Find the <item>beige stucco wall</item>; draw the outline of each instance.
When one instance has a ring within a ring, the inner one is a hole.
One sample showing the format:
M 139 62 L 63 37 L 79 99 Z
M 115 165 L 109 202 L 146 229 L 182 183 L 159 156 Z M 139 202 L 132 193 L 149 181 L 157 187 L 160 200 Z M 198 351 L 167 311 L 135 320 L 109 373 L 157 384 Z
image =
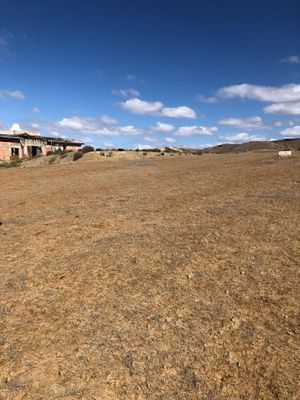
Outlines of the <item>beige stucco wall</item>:
M 7 161 L 9 161 L 11 158 L 11 149 L 12 147 L 17 148 L 19 148 L 19 156 L 22 157 L 23 155 L 22 148 L 20 144 L 15 142 L 0 142 L 0 160 Z
M 47 147 L 46 142 L 43 141 L 38 139 L 23 139 L 21 140 L 21 144 L 23 147 L 23 154 L 25 157 L 28 156 L 28 148 L 29 146 L 33 146 L 40 147 L 43 155 L 46 155 Z
M 46 155 L 47 151 L 54 151 L 59 149 L 59 148 L 63 149 L 63 146 L 52 146 L 45 144 L 47 143 L 38 139 L 21 139 L 21 143 L 13 142 L 0 142 L 0 160 L 5 161 L 9 161 L 11 158 L 11 147 L 19 148 L 19 156 L 20 158 L 28 156 L 28 146 L 36 146 L 41 148 L 43 155 Z M 79 147 L 75 146 L 67 146 L 66 150 L 75 152 L 79 150 Z

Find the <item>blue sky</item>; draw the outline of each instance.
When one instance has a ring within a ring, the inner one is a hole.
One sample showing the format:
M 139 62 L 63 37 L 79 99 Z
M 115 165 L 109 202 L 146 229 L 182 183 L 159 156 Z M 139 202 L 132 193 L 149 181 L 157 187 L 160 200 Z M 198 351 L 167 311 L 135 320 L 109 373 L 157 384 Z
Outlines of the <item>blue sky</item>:
M 75 138 L 99 147 L 160 147 L 165 145 L 198 147 L 221 143 L 300 136 L 300 0 L 249 1 L 193 0 L 178 1 L 88 0 L 42 0 L 0 0 L 0 126 L 5 130 L 18 123 L 22 129 L 35 129 L 46 135 L 57 135 Z

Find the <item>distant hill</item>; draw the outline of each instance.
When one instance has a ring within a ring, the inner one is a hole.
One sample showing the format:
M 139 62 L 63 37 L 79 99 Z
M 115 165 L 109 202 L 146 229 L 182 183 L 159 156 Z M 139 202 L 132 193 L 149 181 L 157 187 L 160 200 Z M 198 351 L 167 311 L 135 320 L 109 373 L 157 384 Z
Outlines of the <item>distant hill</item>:
M 296 138 L 294 139 L 285 139 L 273 141 L 255 141 L 239 144 L 223 144 L 201 150 L 203 154 L 204 153 L 217 154 L 236 153 L 249 152 L 247 151 L 258 152 L 272 151 L 287 150 L 300 151 L 300 138 Z

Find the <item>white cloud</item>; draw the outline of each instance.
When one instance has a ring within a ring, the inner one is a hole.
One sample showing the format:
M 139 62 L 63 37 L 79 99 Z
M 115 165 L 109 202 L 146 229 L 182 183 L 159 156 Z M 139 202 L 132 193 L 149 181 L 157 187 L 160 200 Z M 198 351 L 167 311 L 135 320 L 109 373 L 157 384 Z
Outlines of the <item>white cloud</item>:
M 13 123 L 10 129 L 10 131 L 20 131 L 22 130 L 19 124 L 17 123 Z
M 204 149 L 215 146 L 218 144 L 204 143 L 206 144 L 201 144 L 197 146 L 194 146 L 200 148 L 200 149 Z
M 281 127 L 283 125 L 281 121 L 276 121 L 276 123 L 275 121 L 273 125 L 276 127 Z
M 294 64 L 300 64 L 300 57 L 296 55 L 294 55 L 281 59 L 282 64 L 283 63 Z
M 288 138 L 289 137 L 300 137 L 300 127 L 299 125 L 295 125 L 295 126 L 286 129 L 280 132 L 281 135 Z
M 84 142 L 86 144 L 92 145 L 94 144 L 94 140 L 91 138 L 87 137 L 83 137 L 81 138 L 82 142 Z
M 239 133 L 234 135 L 222 136 L 223 139 L 230 142 L 239 142 L 258 141 L 263 141 L 267 139 L 263 136 L 251 135 L 248 133 L 242 132 L 244 133 Z
M 40 109 L 37 107 L 33 107 L 32 112 L 35 113 L 40 113 Z
M 159 132 L 168 133 L 174 130 L 175 129 L 173 125 L 159 122 L 157 122 L 155 126 L 151 128 L 152 131 Z
M 234 85 L 222 88 L 218 90 L 217 94 L 222 97 L 229 98 L 234 98 L 249 99 L 261 101 L 279 103 L 300 101 L 300 84 L 289 84 L 279 87 L 265 86 L 261 86 L 249 84 L 241 84 L 239 85 Z
M 104 142 L 103 145 L 107 148 L 111 148 L 115 147 L 114 143 L 110 142 Z
M 61 136 L 60 132 L 54 130 L 50 130 L 49 133 L 50 136 L 58 137 L 62 137 Z
M 136 80 L 136 76 L 132 74 L 128 74 L 130 75 L 127 75 L 127 80 L 131 81 Z
M 116 96 L 125 97 L 139 97 L 141 95 L 139 91 L 134 89 L 128 88 L 130 89 L 116 89 L 112 90 L 112 94 Z
M 83 117 L 76 116 L 69 118 L 63 118 L 62 120 L 52 123 L 48 124 L 44 129 L 51 130 L 64 131 L 71 132 L 75 133 L 79 135 L 86 134 L 90 134 L 98 136 L 118 136 L 123 135 L 130 136 L 143 134 L 141 130 L 131 125 L 122 126 L 116 124 L 117 122 L 109 117 L 103 116 L 99 118 Z
M 163 103 L 159 101 L 153 102 L 148 102 L 137 98 L 133 98 L 121 103 L 121 107 L 122 109 L 136 114 L 145 115 L 157 115 L 158 112 L 162 109 L 163 105 Z
M 4 99 L 8 97 L 10 97 L 19 100 L 23 100 L 25 99 L 25 95 L 22 91 L 18 90 L 11 91 L 2 89 L 0 91 L 0 99 Z
M 135 75 L 131 74 L 130 74 L 128 75 L 127 75 L 126 79 L 129 81 L 136 81 L 140 84 L 147 86 L 149 86 L 147 81 L 145 79 L 141 79 Z
M 2 30 L 0 27 L 0 55 L 7 53 L 8 53 L 9 49 L 9 45 L 10 41 L 14 38 L 14 36 L 11 32 L 6 29 L 2 28 Z
M 40 125 L 36 123 L 32 123 L 32 128 L 37 129 L 41 128 L 40 127 Z
M 210 136 L 217 132 L 219 128 L 215 127 L 211 127 L 199 126 L 193 125 L 195 126 L 183 126 L 179 128 L 178 129 L 175 134 L 177 136 Z
M 177 140 L 171 137 L 166 137 L 165 140 L 167 143 L 175 143 L 176 141 Z
M 106 115 L 104 115 L 100 117 L 100 119 L 103 124 L 110 125 L 116 125 L 119 123 L 116 120 Z
M 120 105 L 122 109 L 136 114 L 143 115 L 160 115 L 165 117 L 178 118 L 196 118 L 196 114 L 194 110 L 186 106 L 172 107 L 164 107 L 164 105 L 161 101 L 150 102 L 136 98 L 133 98 L 121 103 Z
M 259 130 L 263 130 L 270 129 L 269 127 L 265 126 L 260 116 L 254 116 L 256 117 L 243 118 L 245 119 L 239 118 L 233 118 L 223 119 L 217 122 L 221 125 L 231 126 L 237 129 L 253 130 L 254 129 Z
M 296 102 L 293 102 L 275 103 L 265 107 L 263 109 L 265 113 L 281 115 L 300 115 L 300 101 Z
M 159 140 L 155 137 L 151 136 L 146 136 L 142 138 L 147 142 L 152 143 L 157 143 L 158 141 Z
M 134 147 L 140 150 L 152 149 L 153 147 L 153 146 L 145 144 L 139 144 Z
M 126 135 L 138 135 L 142 133 L 141 130 L 138 129 L 131 125 L 127 125 L 129 126 L 122 126 L 117 128 L 119 131 Z
M 218 102 L 218 99 L 215 97 L 214 96 L 206 97 L 200 94 L 200 95 L 197 96 L 197 101 L 202 103 L 213 104 Z
M 64 129 L 69 130 L 91 130 L 95 129 L 95 121 L 90 118 L 73 117 L 71 118 L 64 118 L 61 120 L 57 122 L 57 126 Z
M 189 107 L 185 106 L 180 106 L 178 107 L 164 107 L 162 110 L 161 115 L 164 116 L 174 118 L 185 118 L 194 119 L 196 118 L 196 114 L 194 110 Z

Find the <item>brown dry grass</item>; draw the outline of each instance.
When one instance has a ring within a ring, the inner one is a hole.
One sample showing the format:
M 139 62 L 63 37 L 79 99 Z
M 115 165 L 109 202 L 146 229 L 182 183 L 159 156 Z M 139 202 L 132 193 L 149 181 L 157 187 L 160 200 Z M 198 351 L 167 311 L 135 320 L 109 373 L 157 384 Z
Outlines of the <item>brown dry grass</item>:
M 299 227 L 300 157 L 278 161 L 272 154 L 244 154 L 238 155 L 163 158 L 129 161 L 77 163 L 36 168 L 0 170 L 0 247 L 0 399 L 33 400 L 64 399 L 155 399 L 159 400 L 186 399 L 299 399 Z

